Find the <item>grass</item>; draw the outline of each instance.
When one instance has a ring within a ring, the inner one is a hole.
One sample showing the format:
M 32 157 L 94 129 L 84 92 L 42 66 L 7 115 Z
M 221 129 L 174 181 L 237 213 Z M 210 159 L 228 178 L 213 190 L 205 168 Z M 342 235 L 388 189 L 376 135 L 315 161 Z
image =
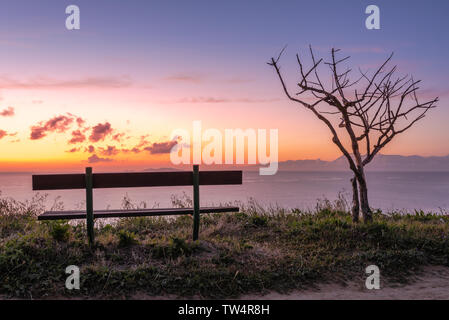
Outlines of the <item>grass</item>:
M 389 281 L 404 282 L 426 265 L 449 265 L 449 216 L 420 212 L 405 214 L 375 212 L 373 222 L 368 224 L 353 224 L 344 202 L 340 198 L 336 201 L 320 200 L 314 212 L 277 208 L 264 209 L 253 201 L 241 206 L 241 213 L 205 215 L 201 218 L 200 241 L 191 242 L 192 222 L 190 215 L 170 219 L 145 217 L 121 219 L 110 224 L 100 220 L 95 223 L 96 244 L 94 248 L 88 247 L 84 222 L 74 224 L 61 221 L 51 222 L 38 222 L 35 216 L 42 212 L 45 197 L 37 196 L 24 204 L 10 199 L 0 198 L 0 295 L 11 298 L 29 298 L 64 297 L 128 298 L 137 295 L 156 296 L 170 294 L 186 297 L 193 296 L 212 298 L 235 298 L 243 294 L 262 293 L 272 289 L 281 292 L 304 288 L 326 281 L 341 282 L 366 276 L 364 272 L 368 265 L 375 264 Z M 81 289 L 70 291 L 64 288 L 67 265 L 79 265 L 81 272 Z M 186 202 L 173 198 L 173 205 L 181 206 Z M 129 198 L 124 203 L 131 205 Z

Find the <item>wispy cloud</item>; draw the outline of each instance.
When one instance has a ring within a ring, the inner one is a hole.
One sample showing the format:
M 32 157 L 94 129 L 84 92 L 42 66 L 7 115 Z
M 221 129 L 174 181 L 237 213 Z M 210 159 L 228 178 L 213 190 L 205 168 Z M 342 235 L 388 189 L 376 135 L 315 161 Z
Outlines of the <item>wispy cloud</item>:
M 88 163 L 96 163 L 105 162 L 109 162 L 113 161 L 113 159 L 107 158 L 103 158 L 99 157 L 95 154 L 91 156 L 88 159 Z
M 125 133 L 121 132 L 120 132 L 118 133 L 117 133 L 112 136 L 112 140 L 113 140 L 117 142 L 121 142 L 124 137 L 125 137 Z
M 84 142 L 86 140 L 86 136 L 79 130 L 72 131 L 72 137 L 70 141 L 69 139 L 69 144 L 73 144 L 80 143 Z
M 71 113 L 58 115 L 31 127 L 30 140 L 39 140 L 44 138 L 51 133 L 59 133 L 64 134 L 67 145 L 76 145 L 65 151 L 69 153 L 82 152 L 91 156 L 88 159 L 88 163 L 107 162 L 113 161 L 114 156 L 121 154 L 128 154 L 132 153 L 137 154 L 147 151 L 152 155 L 165 154 L 170 153 L 173 147 L 178 144 L 178 140 L 174 140 L 151 143 L 148 139 L 149 135 L 141 135 L 134 146 L 121 142 L 125 139 L 127 140 L 133 138 L 125 133 L 115 130 L 109 122 L 101 123 L 91 127 L 85 126 L 86 120 Z M 1 138 L 9 134 L 5 131 L 0 131 Z M 102 144 L 106 141 L 106 145 Z
M 73 148 L 69 150 L 65 151 L 68 153 L 74 153 L 80 151 L 80 148 L 75 148 L 77 147 Z
M 185 97 L 174 101 L 176 103 L 222 103 L 231 102 L 231 100 L 227 98 L 206 97 Z
M 144 135 L 140 137 L 140 141 L 139 142 L 137 146 L 136 144 L 136 148 L 139 148 L 144 147 L 150 144 L 150 143 L 151 142 L 146 139 L 150 136 L 148 135 Z
M 93 142 L 103 141 L 108 135 L 112 134 L 113 130 L 110 123 L 108 122 L 107 122 L 103 124 L 98 124 L 92 128 L 92 132 L 89 138 L 90 141 Z
M 121 151 L 114 146 L 107 146 L 107 148 L 99 148 L 100 152 L 101 155 L 106 156 L 112 156 L 116 155 Z
M 17 132 L 13 133 L 8 133 L 7 131 L 3 130 L 0 129 L 0 140 L 5 137 L 7 136 L 14 137 L 17 135 Z M 12 141 L 15 142 L 17 141 Z
M 163 102 L 166 103 L 173 103 L 180 104 L 184 103 L 195 104 L 206 104 L 229 103 L 263 103 L 280 101 L 280 98 L 255 99 L 251 98 L 234 98 L 236 99 L 229 98 L 207 97 L 185 97 L 176 100 Z
M 339 46 L 334 49 L 340 49 L 342 54 L 347 53 L 387 53 L 387 52 L 383 47 L 379 46 L 359 46 L 355 45 L 357 46 Z M 330 53 L 332 47 L 318 46 L 312 46 L 312 50 L 320 52 Z M 309 49 L 308 47 L 307 50 Z
M 181 73 L 175 74 L 162 78 L 162 80 L 171 82 L 192 83 L 199 84 L 197 83 L 210 82 L 230 84 L 239 84 L 253 82 L 254 79 L 246 77 L 239 76 L 225 77 L 214 75 L 208 75 L 196 73 Z
M 170 152 L 174 146 L 178 144 L 178 141 L 174 140 L 172 141 L 170 141 L 158 143 L 153 143 L 152 145 L 145 148 L 143 149 L 147 151 L 148 151 L 152 154 L 165 154 L 170 153 Z
M 195 73 L 190 74 L 186 73 L 180 73 L 182 74 L 177 74 L 173 75 L 163 78 L 163 80 L 175 82 L 179 82 L 196 83 L 200 83 L 204 81 L 205 80 L 205 76 L 198 74 L 193 74 Z
M 8 108 L 3 110 L 3 111 L 0 112 L 0 116 L 7 117 L 11 117 L 15 115 L 15 112 L 13 107 L 8 107 Z
M 61 116 L 56 116 L 49 120 L 45 122 L 41 122 L 37 125 L 31 127 L 31 131 L 30 138 L 32 140 L 38 140 L 44 138 L 48 133 L 52 132 L 56 132 L 61 133 L 66 132 L 74 121 L 73 117 L 69 115 L 59 115 Z
M 95 152 L 95 147 L 93 145 L 89 145 L 89 146 L 85 148 L 84 152 L 93 153 Z
M 449 96 L 449 89 L 421 89 L 417 91 L 417 95 L 419 98 L 426 99 L 433 99 L 437 97 L 442 98 L 444 97 L 445 98 Z
M 126 149 L 126 148 L 121 150 L 121 152 L 125 153 L 129 153 L 131 152 L 137 154 L 141 152 L 142 150 L 136 147 L 135 147 L 131 149 Z
M 254 79 L 247 78 L 243 77 L 230 77 L 232 78 L 225 79 L 224 82 L 227 83 L 232 84 L 236 84 L 249 83 L 254 81 Z
M 4 40 L 0 40 L 0 47 L 18 48 L 25 49 L 29 49 L 33 47 L 34 46 L 29 43 L 28 43 L 17 41 Z
M 31 90 L 48 89 L 65 89 L 88 88 L 118 88 L 129 87 L 132 83 L 129 77 L 89 77 L 78 79 L 72 79 L 64 80 L 45 77 L 38 77 L 26 80 L 19 80 L 4 76 L 0 76 L 0 87 L 7 89 L 27 89 Z

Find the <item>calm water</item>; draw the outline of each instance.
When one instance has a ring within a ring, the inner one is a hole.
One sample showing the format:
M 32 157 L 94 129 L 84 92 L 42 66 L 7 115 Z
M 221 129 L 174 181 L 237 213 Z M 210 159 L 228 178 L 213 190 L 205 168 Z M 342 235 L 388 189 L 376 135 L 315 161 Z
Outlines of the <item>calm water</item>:
M 262 205 L 278 204 L 284 207 L 295 207 L 304 209 L 313 208 L 318 198 L 326 197 L 331 200 L 336 198 L 338 191 L 346 190 L 349 196 L 350 187 L 349 180 L 352 175 L 348 172 L 279 172 L 274 176 L 259 176 L 257 172 L 244 172 L 242 186 L 201 186 L 201 205 L 208 205 L 237 200 L 246 201 L 251 198 L 255 198 Z M 371 172 L 367 174 L 370 194 L 370 202 L 373 207 L 386 210 L 397 209 L 449 210 L 449 172 Z M 144 201 L 150 206 L 171 207 L 170 195 L 182 195 L 184 191 L 190 196 L 193 188 L 183 187 L 162 187 L 158 188 L 108 189 L 98 189 L 94 191 L 94 209 L 121 208 L 123 196 L 127 194 L 133 202 L 138 203 Z M 10 197 L 21 201 L 29 199 L 36 193 L 31 190 L 31 174 L 21 173 L 0 173 L 0 188 L 2 197 Z M 48 191 L 47 207 L 51 207 L 55 198 L 59 196 L 64 203 L 65 209 L 78 209 L 84 200 L 84 190 L 72 190 L 70 191 Z

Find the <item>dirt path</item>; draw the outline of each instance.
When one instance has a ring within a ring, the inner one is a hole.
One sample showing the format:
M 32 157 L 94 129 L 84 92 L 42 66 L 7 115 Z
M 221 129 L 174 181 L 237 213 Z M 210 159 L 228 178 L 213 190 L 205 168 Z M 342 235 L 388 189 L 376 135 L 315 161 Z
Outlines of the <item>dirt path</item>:
M 257 299 L 284 300 L 309 300 L 313 299 L 320 300 L 322 299 L 335 300 L 349 299 L 354 300 L 366 299 L 375 300 L 392 299 L 396 300 L 407 299 L 415 300 L 422 299 L 440 299 L 449 300 L 449 268 L 445 267 L 426 267 L 421 275 L 416 277 L 416 281 L 410 284 L 403 285 L 389 286 L 381 282 L 381 288 L 378 290 L 370 290 L 366 289 L 364 283 L 352 283 L 345 286 L 333 284 L 327 284 L 319 285 L 317 289 L 313 289 L 301 291 L 294 291 L 288 294 L 282 294 L 273 292 L 263 296 L 257 295 L 246 295 L 241 297 L 241 299 Z
M 435 266 L 430 267 L 425 267 L 420 275 L 415 277 L 415 281 L 411 284 L 390 286 L 381 281 L 381 288 L 378 290 L 369 290 L 365 288 L 364 281 L 350 283 L 345 286 L 337 284 L 326 284 L 318 285 L 316 289 L 310 289 L 298 291 L 293 291 L 287 294 L 272 292 L 265 295 L 244 295 L 239 298 L 243 300 L 258 300 L 262 299 L 273 300 L 372 300 L 420 300 L 424 299 L 441 300 L 449 300 L 449 267 Z M 129 298 L 137 300 L 169 300 L 184 299 L 174 295 L 152 296 L 138 293 Z M 52 297 L 47 297 L 47 299 L 81 299 L 83 298 Z M 201 297 L 195 296 L 187 299 L 202 299 Z M 0 301 L 6 298 L 0 295 Z M 102 297 L 95 297 L 100 299 Z

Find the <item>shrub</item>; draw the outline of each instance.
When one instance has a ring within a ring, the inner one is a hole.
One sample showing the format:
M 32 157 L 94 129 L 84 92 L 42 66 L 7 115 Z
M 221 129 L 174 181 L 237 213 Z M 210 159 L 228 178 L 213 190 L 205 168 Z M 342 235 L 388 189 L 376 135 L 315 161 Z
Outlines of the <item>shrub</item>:
M 0 296 L 7 298 L 89 297 L 110 298 L 126 298 L 143 293 L 153 296 L 173 294 L 183 297 L 200 296 L 210 298 L 236 298 L 241 294 L 278 290 L 302 289 L 320 281 L 365 281 L 365 267 L 371 264 L 377 265 L 389 283 L 412 280 L 411 274 L 426 264 L 449 266 L 449 217 L 423 212 L 374 214 L 372 223 L 352 223 L 350 213 L 328 208 L 317 211 L 296 210 L 262 211 L 254 201 L 237 214 L 212 214 L 202 218 L 200 241 L 190 241 L 192 217 L 188 215 L 177 218 L 130 218 L 96 223 L 97 246 L 87 246 L 85 220 L 70 224 L 59 221 L 37 221 L 35 215 L 42 211 L 40 206 L 32 204 L 22 206 L 13 201 L 0 201 Z M 70 264 L 79 266 L 83 271 L 81 290 L 69 292 L 64 289 L 65 269 Z M 68 242 L 62 244 L 52 239 Z
M 128 246 L 133 245 L 138 243 L 135 233 L 124 230 L 120 230 L 118 234 L 119 238 L 119 246 L 125 247 Z
M 153 256 L 157 258 L 175 258 L 181 256 L 190 256 L 194 251 L 197 247 L 197 243 L 189 243 L 182 239 L 176 237 L 169 240 L 169 244 L 155 244 L 153 250 Z
M 193 207 L 193 201 L 191 197 L 189 196 L 188 196 L 184 191 L 182 195 L 171 195 L 171 202 L 173 207 L 176 208 L 184 208 Z
M 114 229 L 111 224 L 107 224 L 100 230 L 104 233 L 111 233 L 113 230 Z
M 66 222 L 65 222 L 56 221 L 49 224 L 50 228 L 50 234 L 54 240 L 63 242 L 67 242 L 69 240 L 70 236 L 70 225 Z
M 257 216 L 252 216 L 250 219 L 250 223 L 253 225 L 258 227 L 267 226 L 268 222 L 268 218 L 265 216 L 259 216 L 255 215 Z

